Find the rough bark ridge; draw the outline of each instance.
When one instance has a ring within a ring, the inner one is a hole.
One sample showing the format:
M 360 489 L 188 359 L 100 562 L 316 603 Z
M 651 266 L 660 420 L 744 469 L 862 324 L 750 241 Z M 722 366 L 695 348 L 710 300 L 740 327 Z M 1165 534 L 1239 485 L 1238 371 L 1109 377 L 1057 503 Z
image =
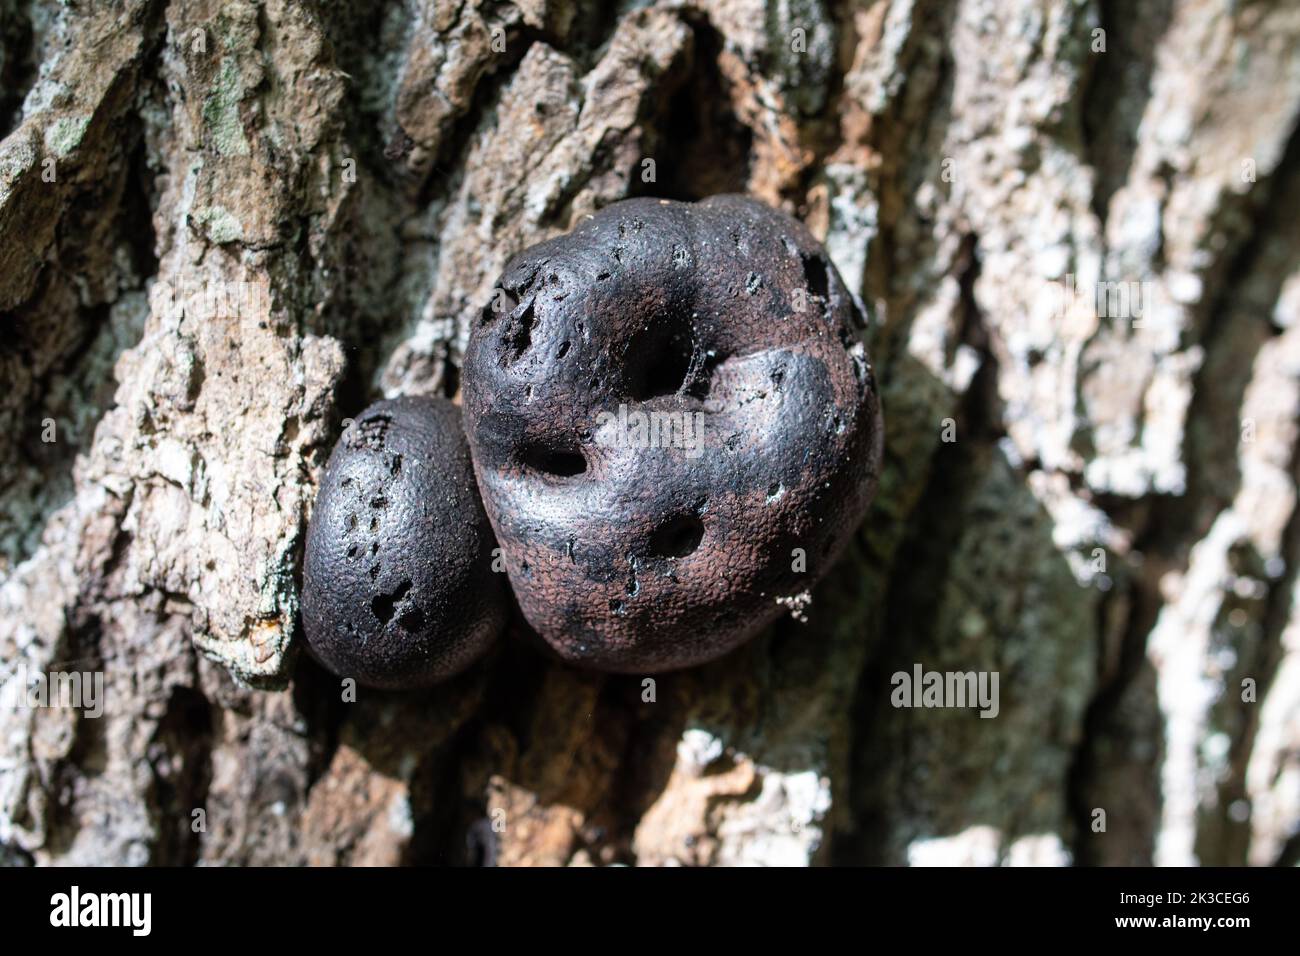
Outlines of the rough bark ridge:
M 59 707 L 0 709 L 0 859 L 44 863 L 570 863 L 1045 862 L 1274 863 L 1300 860 L 1300 633 L 1293 607 L 1300 543 L 1296 490 L 1300 352 L 1300 8 L 1285 2 L 1214 0 L 718 0 L 357 3 L 0 0 L 0 655 L 9 683 L 25 672 L 102 669 L 107 687 L 102 718 Z M 888 424 L 883 489 L 853 549 L 795 619 L 711 667 L 659 677 L 650 703 L 638 678 L 605 678 L 545 662 L 521 640 L 431 694 L 341 696 L 338 682 L 296 653 L 302 535 L 320 468 L 345 418 L 382 394 L 454 394 L 467 328 L 509 255 L 630 193 L 688 199 L 745 190 L 801 215 L 875 314 L 869 334 Z M 919 661 L 929 670 L 994 670 L 1001 676 L 1000 714 L 892 708 L 890 675 Z M 1141 322 L 1060 295 L 1066 276 L 1078 283 L 1140 282 Z

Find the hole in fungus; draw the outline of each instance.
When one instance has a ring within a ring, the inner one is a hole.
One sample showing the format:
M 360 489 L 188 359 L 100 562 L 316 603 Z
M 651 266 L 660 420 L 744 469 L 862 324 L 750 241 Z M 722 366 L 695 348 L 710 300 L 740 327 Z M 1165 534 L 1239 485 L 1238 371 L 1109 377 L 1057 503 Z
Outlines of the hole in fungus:
M 526 446 L 519 455 L 523 465 L 530 470 L 541 474 L 563 478 L 571 477 L 584 473 L 587 468 L 586 460 L 580 452 L 570 449 L 535 444 Z
M 655 556 L 665 558 L 679 558 L 688 556 L 698 548 L 703 538 L 704 527 L 700 519 L 692 515 L 686 515 L 671 519 L 654 532 L 650 540 L 650 550 Z
M 386 624 L 392 619 L 395 605 L 408 594 L 413 584 L 410 580 L 403 580 L 393 592 L 385 594 L 378 594 L 372 599 L 371 606 L 372 612 L 382 624 Z
M 501 337 L 501 349 L 503 364 L 508 365 L 519 360 L 531 345 L 531 332 L 534 321 L 534 308 L 531 300 L 522 311 L 512 315 Z
M 823 312 L 829 314 L 830 308 L 829 281 L 826 260 L 819 254 L 801 254 L 801 260 L 803 267 L 807 289 L 810 295 L 820 301 Z
M 628 358 L 633 370 L 630 379 L 630 393 L 633 400 L 644 401 L 657 397 L 675 395 L 682 389 L 691 370 L 694 349 L 689 330 L 668 328 L 662 323 L 636 334 L 629 345 Z

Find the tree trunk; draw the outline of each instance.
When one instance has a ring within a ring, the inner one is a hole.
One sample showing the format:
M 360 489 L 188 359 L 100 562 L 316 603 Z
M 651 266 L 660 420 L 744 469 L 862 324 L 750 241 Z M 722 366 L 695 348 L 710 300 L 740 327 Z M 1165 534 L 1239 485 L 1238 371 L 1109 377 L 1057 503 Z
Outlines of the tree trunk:
M 103 713 L 14 702 L 0 710 L 0 861 L 45 863 L 644 864 L 1012 862 L 1265 864 L 1300 861 L 1300 624 L 1292 607 L 1300 549 L 1296 488 L 1300 346 L 1300 9 L 1279 0 L 724 0 L 341 3 L 231 0 L 0 0 L 0 654 L 9 691 L 43 673 L 103 673 Z M 719 663 L 654 679 L 587 674 L 541 658 L 515 632 L 468 674 L 423 694 L 360 693 L 355 703 L 302 652 L 297 613 L 303 536 L 321 467 L 346 418 L 380 395 L 456 392 L 466 330 L 508 257 L 627 194 L 689 199 L 745 191 L 800 215 L 874 313 L 868 341 L 884 401 L 887 443 L 882 489 L 850 553 L 814 591 L 806 622 L 790 618 Z M 898 707 L 895 676 L 923 670 L 997 674 L 998 710 Z

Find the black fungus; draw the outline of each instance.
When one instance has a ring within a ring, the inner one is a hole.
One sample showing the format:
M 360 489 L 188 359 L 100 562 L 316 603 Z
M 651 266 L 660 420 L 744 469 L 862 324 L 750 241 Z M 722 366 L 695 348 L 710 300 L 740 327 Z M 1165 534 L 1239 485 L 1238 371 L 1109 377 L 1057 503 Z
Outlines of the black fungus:
M 715 658 L 753 636 L 826 571 L 856 530 L 877 487 L 883 425 L 869 361 L 858 333 L 866 319 L 821 246 L 798 221 L 746 196 L 717 196 L 697 204 L 640 198 L 610 205 L 569 233 L 514 256 L 499 281 L 495 302 L 473 329 L 462 371 L 464 412 L 478 480 L 520 606 L 529 623 L 562 658 L 597 669 L 641 673 L 685 667 Z
M 458 408 L 447 400 L 410 397 L 378 402 L 365 410 L 344 432 L 326 465 L 307 533 L 302 612 L 305 635 L 312 654 L 333 673 L 369 686 L 392 689 L 423 687 L 460 672 L 484 652 L 503 628 L 507 605 L 503 576 L 492 572 L 494 538 L 479 499 Z

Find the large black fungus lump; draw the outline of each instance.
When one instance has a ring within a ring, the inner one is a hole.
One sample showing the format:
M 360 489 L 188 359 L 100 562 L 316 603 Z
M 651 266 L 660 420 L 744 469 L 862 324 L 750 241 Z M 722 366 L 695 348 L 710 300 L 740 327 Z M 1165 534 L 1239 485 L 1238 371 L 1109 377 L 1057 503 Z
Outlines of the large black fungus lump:
M 379 402 L 366 409 L 344 432 L 326 466 L 307 533 L 302 613 L 306 639 L 313 655 L 334 673 L 373 687 L 395 689 L 427 686 L 463 670 L 487 649 L 503 627 L 507 605 L 502 575 L 492 573 L 493 536 L 478 495 L 458 408 L 446 400 L 411 397 Z
M 570 233 L 526 250 L 508 262 L 493 302 L 474 324 L 462 372 L 466 424 L 481 490 L 519 604 L 530 625 L 566 660 L 604 670 L 640 673 L 690 666 L 722 655 L 761 630 L 825 572 L 854 533 L 876 488 L 882 449 L 882 423 L 875 383 L 861 337 L 866 318 L 819 244 L 797 220 L 744 196 L 719 196 L 694 204 L 640 198 L 610 205 Z

